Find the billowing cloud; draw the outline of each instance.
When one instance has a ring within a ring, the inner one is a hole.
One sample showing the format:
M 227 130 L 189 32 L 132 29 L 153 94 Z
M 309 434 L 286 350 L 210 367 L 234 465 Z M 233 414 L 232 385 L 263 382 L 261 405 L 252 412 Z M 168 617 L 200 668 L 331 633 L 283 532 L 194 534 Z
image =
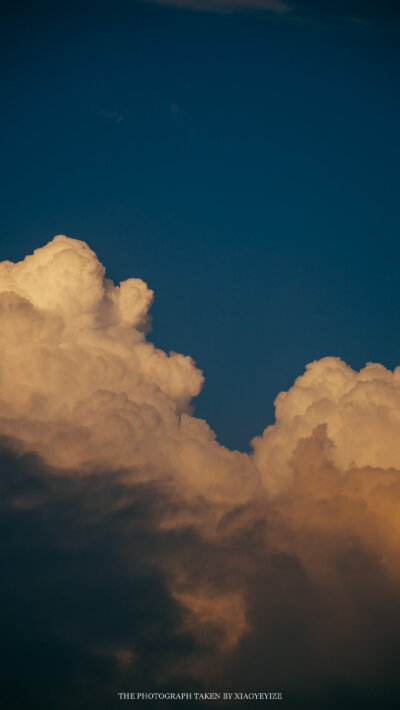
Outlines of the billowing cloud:
M 332 457 L 339 466 L 346 467 L 352 465 L 360 467 L 371 466 L 389 468 L 400 468 L 399 428 L 400 424 L 400 366 L 391 372 L 379 364 L 369 363 L 360 372 L 356 372 L 338 358 L 327 357 L 307 365 L 305 374 L 299 377 L 290 391 L 280 393 L 275 401 L 276 413 L 276 423 L 266 429 L 262 437 L 254 438 L 255 459 L 269 489 L 284 486 L 286 475 L 290 474 L 290 458 L 299 439 L 311 435 L 315 427 L 326 423 L 328 436 L 336 443 Z
M 200 390 L 204 378 L 190 357 L 172 353 L 168 356 L 145 339 L 148 326 L 148 309 L 154 296 L 141 279 L 129 279 L 116 286 L 104 276 L 104 269 L 88 246 L 82 242 L 59 236 L 19 264 L 3 262 L 0 267 L 1 338 L 7 345 L 3 353 L 3 374 L 0 416 L 3 435 L 18 437 L 55 466 L 129 468 L 128 478 L 135 481 L 158 477 L 176 484 L 183 496 L 201 495 L 205 491 L 224 506 L 228 481 L 237 483 L 232 489 L 233 498 L 244 495 L 244 486 L 250 492 L 257 484 L 257 474 L 249 469 L 247 457 L 217 445 L 214 435 L 205 422 L 190 416 L 192 399 Z
M 9 689 L 16 681 L 16 664 L 21 647 L 26 654 L 28 684 L 49 707 L 111 707 L 114 692 L 133 683 L 136 688 L 221 688 L 282 690 L 294 707 L 338 706 L 367 707 L 370 699 L 376 703 L 380 687 L 396 699 L 395 661 L 400 644 L 400 618 L 397 599 L 400 592 L 400 445 L 400 368 L 393 372 L 371 363 L 357 373 L 338 358 L 329 357 L 310 364 L 288 392 L 277 395 L 275 423 L 253 441 L 254 454 L 249 455 L 221 447 L 206 422 L 194 417 L 192 401 L 203 385 L 203 375 L 190 357 L 158 350 L 146 337 L 153 294 L 141 279 L 133 278 L 114 286 L 93 251 L 83 242 L 60 235 L 20 263 L 0 263 L 1 398 L 0 411 L 1 523 L 6 534 L 0 554 L 6 575 L 3 627 L 9 648 L 6 669 Z M 28 700 L 19 689 L 18 700 L 8 698 L 7 707 L 19 707 Z M 49 668 L 55 679 L 45 690 Z

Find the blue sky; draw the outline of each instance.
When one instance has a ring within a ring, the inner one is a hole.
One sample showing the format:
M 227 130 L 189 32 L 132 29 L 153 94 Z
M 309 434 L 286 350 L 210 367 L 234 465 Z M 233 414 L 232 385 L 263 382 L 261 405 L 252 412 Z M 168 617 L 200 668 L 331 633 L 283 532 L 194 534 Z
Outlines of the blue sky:
M 1 258 L 16 261 L 60 232 L 89 242 L 115 281 L 139 275 L 156 291 L 152 339 L 160 347 L 192 355 L 204 371 L 207 382 L 196 404 L 196 413 L 210 423 L 222 443 L 241 449 L 273 419 L 273 401 L 278 392 L 289 387 L 308 362 L 325 355 L 340 356 L 357 369 L 372 359 L 392 368 L 400 362 L 398 262 L 399 258 L 399 16 L 390 3 L 291 3 L 287 12 L 241 8 L 236 12 L 202 12 L 152 3 L 120 1 L 94 3 L 17 5 L 6 19 L 3 65 L 1 131 L 3 144 Z

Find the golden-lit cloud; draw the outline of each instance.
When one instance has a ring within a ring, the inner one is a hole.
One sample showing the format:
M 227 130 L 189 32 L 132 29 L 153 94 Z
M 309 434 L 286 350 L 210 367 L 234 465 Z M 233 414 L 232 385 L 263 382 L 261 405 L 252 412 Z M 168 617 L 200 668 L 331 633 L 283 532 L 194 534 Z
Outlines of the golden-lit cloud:
M 370 466 L 387 468 L 394 467 L 400 468 L 399 428 L 400 424 L 400 366 L 392 372 L 379 364 L 369 363 L 358 373 L 338 358 L 327 357 L 307 365 L 305 374 L 299 376 L 290 391 L 280 393 L 276 399 L 276 423 L 265 430 L 263 436 L 254 439 L 255 461 L 269 490 L 279 489 L 286 485 L 286 479 L 290 474 L 290 460 L 298 440 L 311 435 L 315 427 L 326 423 L 328 436 L 334 441 L 335 447 L 332 453 L 333 460 L 341 467 L 355 466 L 359 467 Z
M 275 642 L 274 672 L 279 679 L 292 631 L 320 680 L 330 676 L 354 682 L 376 662 L 377 656 L 396 642 L 390 635 L 400 622 L 391 610 L 391 622 L 374 616 L 375 604 L 386 604 L 389 610 L 400 589 L 400 367 L 393 372 L 371 362 L 358 373 L 338 358 L 328 357 L 310 364 L 288 392 L 280 393 L 276 400 L 276 422 L 253 440 L 254 454 L 249 455 L 220 446 L 206 422 L 193 416 L 192 401 L 203 385 L 203 375 L 190 357 L 158 350 L 146 337 L 150 327 L 149 310 L 154 294 L 140 278 L 131 278 L 117 286 L 110 281 L 93 251 L 83 242 L 60 235 L 20 263 L 0 263 L 1 392 L 0 407 L 0 435 L 24 465 L 25 477 L 13 479 L 10 471 L 19 469 L 15 463 L 6 466 L 10 496 L 4 498 L 7 511 L 43 511 L 54 527 L 49 510 L 60 505 L 61 489 L 71 508 L 67 519 L 78 519 L 77 506 L 85 510 L 85 525 L 100 525 L 112 543 L 119 576 L 130 578 L 138 557 L 165 581 L 170 606 L 181 615 L 168 617 L 175 639 L 192 638 L 196 653 L 168 654 L 156 678 L 188 676 L 207 680 L 261 672 L 247 668 L 247 653 L 259 653 L 269 634 Z M 111 637 L 87 641 L 88 652 L 117 664 L 121 671 L 141 662 L 137 639 Z M 60 547 L 80 546 L 69 540 L 67 530 Z M 357 670 L 352 665 L 345 647 L 357 657 Z M 297 668 L 288 662 L 288 671 L 296 678 Z M 276 617 L 284 630 L 283 641 L 276 623 Z
M 238 478 L 243 486 L 248 466 L 248 457 L 217 446 L 214 435 L 205 422 L 190 416 L 192 398 L 199 393 L 204 378 L 190 357 L 172 353 L 167 355 L 145 339 L 149 323 L 148 310 L 154 296 L 142 280 L 131 278 L 117 286 L 104 276 L 104 269 L 88 246 L 82 242 L 59 236 L 19 264 L 3 262 L 0 267 L 1 336 L 7 345 L 3 353 L 3 377 L 1 407 L 2 433 L 20 438 L 28 447 L 32 447 L 52 465 L 81 467 L 108 466 L 115 470 L 122 467 L 134 468 L 135 479 L 159 476 L 176 480 L 182 490 L 199 493 L 214 491 L 214 497 L 225 498 L 228 478 Z

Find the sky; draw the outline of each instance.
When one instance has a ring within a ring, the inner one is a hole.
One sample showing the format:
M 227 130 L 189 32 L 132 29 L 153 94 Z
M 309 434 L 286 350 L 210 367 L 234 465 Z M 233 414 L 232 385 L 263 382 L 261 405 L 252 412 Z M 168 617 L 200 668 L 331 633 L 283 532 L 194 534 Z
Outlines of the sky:
M 206 375 L 206 385 L 196 405 L 197 414 L 210 422 L 222 443 L 246 451 L 251 438 L 274 420 L 273 400 L 312 360 L 327 355 L 339 356 L 358 369 L 368 361 L 380 361 L 392 369 L 398 362 L 399 338 L 396 323 L 400 299 L 397 287 L 398 229 L 399 92 L 398 11 L 389 3 L 294 3 L 285 11 L 252 10 L 240 2 L 236 12 L 223 11 L 223 3 L 215 2 L 214 13 L 153 3 L 118 0 L 112 3 L 31 3 L 10 8 L 4 30 L 2 138 L 2 259 L 18 260 L 59 233 L 87 241 L 116 281 L 137 274 L 155 291 L 152 340 L 161 347 L 192 355 Z
M 118 691 L 185 692 L 281 691 L 287 707 L 335 710 L 400 706 L 396 664 L 400 648 L 399 592 L 400 414 L 399 256 L 399 9 L 388 1 L 192 0 L 100 0 L 93 2 L 29 2 L 3 8 L 2 49 L 0 299 L 0 508 L 2 584 L 0 610 L 3 666 L 0 687 L 7 709 L 60 710 L 119 707 Z M 161 707 L 176 708 L 176 701 L 164 699 Z M 249 707 L 240 701 L 222 707 Z

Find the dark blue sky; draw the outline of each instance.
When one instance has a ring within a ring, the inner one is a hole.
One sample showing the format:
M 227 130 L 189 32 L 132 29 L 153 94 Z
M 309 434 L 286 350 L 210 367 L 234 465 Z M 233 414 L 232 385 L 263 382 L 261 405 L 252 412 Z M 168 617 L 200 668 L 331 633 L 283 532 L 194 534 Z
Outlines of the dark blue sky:
M 357 369 L 372 359 L 392 368 L 400 363 L 399 214 L 399 16 L 389 2 L 294 2 L 287 13 L 264 12 L 208 13 L 125 0 L 102 2 L 15 5 L 3 22 L 2 131 L 2 200 L 1 259 L 18 260 L 59 233 L 85 240 L 96 251 L 114 281 L 139 275 L 156 291 L 152 339 L 160 347 L 192 355 L 204 372 L 207 380 L 195 412 L 209 421 L 222 443 L 241 449 L 273 419 L 273 400 L 278 392 L 289 387 L 308 361 L 327 355 L 340 356 Z

